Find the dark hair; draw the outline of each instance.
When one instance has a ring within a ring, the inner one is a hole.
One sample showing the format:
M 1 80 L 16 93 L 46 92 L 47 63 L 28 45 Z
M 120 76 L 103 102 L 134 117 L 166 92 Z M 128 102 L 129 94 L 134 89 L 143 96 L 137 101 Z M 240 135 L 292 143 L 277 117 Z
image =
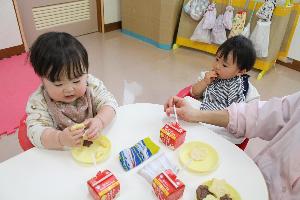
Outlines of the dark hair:
M 41 77 L 45 77 L 53 82 L 60 80 L 62 73 L 66 73 L 69 79 L 80 76 L 83 74 L 88 72 L 89 63 L 88 62 L 88 55 L 86 50 L 82 44 L 74 37 L 68 33 L 60 32 L 49 32 L 43 34 L 39 36 L 30 49 L 29 54 L 30 61 L 33 67 L 36 74 Z
M 255 50 L 251 41 L 245 37 L 241 35 L 240 35 L 229 38 L 228 40 L 227 40 L 218 48 L 217 53 L 218 56 L 223 57 L 226 62 L 228 56 L 232 51 L 233 60 L 234 64 L 236 62 L 239 69 L 241 70 L 246 69 L 246 71 L 248 71 L 252 69 L 255 63 L 256 58 L 256 54 Z

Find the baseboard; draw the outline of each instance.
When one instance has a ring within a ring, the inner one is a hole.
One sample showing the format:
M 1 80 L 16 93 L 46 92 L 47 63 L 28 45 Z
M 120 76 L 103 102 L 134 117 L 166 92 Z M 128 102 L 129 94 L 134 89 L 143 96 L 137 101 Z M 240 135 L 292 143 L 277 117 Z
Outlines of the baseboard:
M 20 45 L 4 49 L 1 49 L 0 52 L 0 59 L 6 58 L 9 57 L 16 55 L 18 55 L 26 51 L 25 50 L 23 43 L 22 45 Z
M 108 32 L 120 29 L 122 28 L 122 24 L 121 21 L 117 21 L 119 22 L 116 22 L 108 24 L 104 24 L 104 32 Z
M 156 41 L 153 39 L 149 38 L 137 33 L 130 31 L 126 29 L 122 29 L 122 33 L 123 33 L 130 36 L 134 38 L 150 44 L 158 48 L 166 50 L 171 50 L 172 48 L 172 43 L 167 44 L 165 43 L 160 43 Z
M 300 61 L 295 60 L 294 59 L 292 63 L 287 63 L 277 60 L 277 63 L 284 66 L 295 70 L 300 72 Z

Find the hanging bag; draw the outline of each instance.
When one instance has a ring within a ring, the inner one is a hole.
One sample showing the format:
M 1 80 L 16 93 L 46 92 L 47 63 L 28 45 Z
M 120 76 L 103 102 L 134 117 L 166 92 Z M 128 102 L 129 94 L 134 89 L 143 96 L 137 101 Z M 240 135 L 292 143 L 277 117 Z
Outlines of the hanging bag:
M 250 37 L 250 39 L 253 43 L 256 51 L 257 57 L 268 57 L 269 39 L 270 35 L 271 23 L 273 12 L 276 6 L 276 0 L 267 0 L 259 9 L 256 14 L 260 19 L 258 20 L 255 28 L 253 32 Z
M 194 0 L 189 0 L 183 7 L 184 12 L 189 15 L 191 10 L 191 5 L 193 1 L 196 1 Z
M 260 18 L 257 22 L 257 24 L 253 32 L 250 37 L 250 39 L 252 42 L 256 51 L 256 53 L 257 57 L 261 58 L 264 57 L 268 57 L 269 39 L 270 31 L 271 21 L 262 21 Z
M 234 8 L 232 6 L 232 2 L 233 1 L 229 0 L 229 3 L 225 10 L 226 10 L 224 14 L 223 21 L 223 23 L 226 29 L 231 30 L 232 28 L 233 14 Z
M 206 43 L 210 44 L 211 42 L 211 30 L 209 29 L 205 29 L 203 28 L 203 24 L 205 20 L 205 16 L 206 18 L 205 14 L 204 16 L 197 26 L 193 34 L 190 39 L 194 41 Z
M 212 37 L 212 42 L 219 45 L 225 42 L 227 39 L 225 27 L 223 22 L 224 20 L 224 15 L 220 14 L 222 15 L 219 15 L 216 21 L 214 28 L 212 30 L 212 34 L 211 39 Z
M 209 5 L 205 14 L 205 19 L 203 23 L 203 28 L 206 29 L 212 29 L 214 26 L 215 25 L 217 12 L 215 3 L 213 3 Z
M 235 15 L 235 16 L 233 20 L 232 28 L 230 32 L 229 37 L 230 38 L 234 36 L 238 35 L 243 31 L 245 23 L 246 17 L 246 13 L 245 11 L 241 11 L 239 12 Z
M 259 9 L 256 14 L 258 18 L 262 19 L 264 21 L 271 21 L 271 20 L 273 13 L 274 10 L 276 6 L 276 0 L 266 0 L 266 1 Z
M 228 37 L 230 38 L 237 35 L 241 34 L 243 32 L 246 20 L 246 14 L 247 16 L 246 8 L 248 8 L 250 0 L 247 0 L 245 4 L 244 10 L 239 11 L 235 16 L 233 20 L 232 28 L 230 33 Z
M 255 10 L 257 4 L 257 0 L 255 0 L 254 7 L 252 11 L 251 12 L 250 17 L 248 23 L 241 34 L 242 35 L 247 38 L 251 37 L 250 36 L 250 31 L 251 31 L 250 29 L 252 20 Z
M 209 0 L 194 0 L 191 5 L 191 9 L 190 14 L 191 18 L 197 21 L 199 21 L 204 14 L 206 10 L 209 5 Z
M 225 29 L 229 29 L 229 31 L 232 27 L 232 23 L 233 15 L 234 8 L 231 5 L 231 0 L 229 0 L 228 5 L 225 10 L 226 10 L 224 14 L 225 15 L 219 15 L 217 19 L 214 27 L 212 30 L 212 42 L 216 44 L 220 45 L 226 41 L 227 40 L 226 31 Z

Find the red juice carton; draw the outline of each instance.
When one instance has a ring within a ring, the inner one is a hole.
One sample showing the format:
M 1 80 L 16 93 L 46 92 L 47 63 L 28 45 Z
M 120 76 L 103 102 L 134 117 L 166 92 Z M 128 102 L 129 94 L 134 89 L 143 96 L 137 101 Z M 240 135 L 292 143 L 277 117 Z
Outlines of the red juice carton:
M 154 178 L 152 183 L 152 187 L 155 193 L 159 200 L 176 200 L 180 199 L 183 195 L 185 187 L 184 183 L 178 179 L 177 180 L 177 176 L 173 173 L 173 171 L 169 169 L 160 174 L 155 178 Z
M 167 146 L 174 150 L 175 149 L 179 147 L 180 145 L 184 143 L 186 134 L 186 130 L 183 129 L 178 123 L 174 122 L 175 123 L 167 124 L 160 130 L 160 138 L 163 143 Z
M 116 198 L 120 190 L 120 184 L 116 177 L 108 170 L 101 171 L 99 171 L 96 176 L 87 181 L 88 188 L 90 193 L 93 197 L 96 200 L 112 200 Z

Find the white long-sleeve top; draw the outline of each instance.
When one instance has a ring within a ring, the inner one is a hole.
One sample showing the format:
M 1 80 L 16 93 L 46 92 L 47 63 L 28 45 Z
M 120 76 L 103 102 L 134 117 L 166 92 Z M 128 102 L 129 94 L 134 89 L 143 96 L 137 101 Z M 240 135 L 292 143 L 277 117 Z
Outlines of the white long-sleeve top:
M 40 85 L 36 91 L 31 95 L 28 101 L 26 108 L 27 117 L 26 121 L 27 127 L 27 133 L 28 137 L 33 145 L 40 148 L 44 148 L 41 142 L 41 136 L 44 130 L 49 127 L 57 129 L 57 125 L 54 121 L 50 115 L 48 111 L 48 107 L 43 94 L 43 89 L 44 91 L 43 85 Z M 106 105 L 110 106 L 114 109 L 116 109 L 118 105 L 116 100 L 112 94 L 107 90 L 102 81 L 89 74 L 88 75 L 87 84 L 90 89 L 92 98 L 93 106 L 96 110 L 98 112 L 102 106 Z

